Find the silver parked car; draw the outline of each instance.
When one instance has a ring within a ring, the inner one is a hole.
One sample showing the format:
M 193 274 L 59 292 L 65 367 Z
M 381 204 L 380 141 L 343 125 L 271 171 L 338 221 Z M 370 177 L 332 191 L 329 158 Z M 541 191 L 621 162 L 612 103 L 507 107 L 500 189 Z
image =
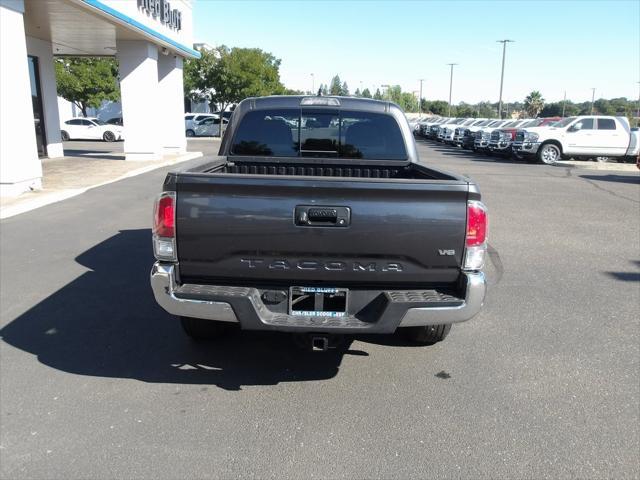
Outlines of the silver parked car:
M 203 119 L 194 123 L 193 129 L 195 136 L 218 136 L 220 133 L 220 121 L 219 116 L 210 116 Z M 223 123 L 226 127 L 229 121 L 225 118 L 223 118 Z

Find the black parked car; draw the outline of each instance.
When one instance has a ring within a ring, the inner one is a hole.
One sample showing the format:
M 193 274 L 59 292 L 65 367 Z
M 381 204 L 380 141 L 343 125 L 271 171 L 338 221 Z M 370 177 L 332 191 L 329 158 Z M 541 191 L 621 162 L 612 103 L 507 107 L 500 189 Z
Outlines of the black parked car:
M 115 117 L 106 121 L 107 125 L 108 124 L 123 126 L 123 118 L 121 117 Z

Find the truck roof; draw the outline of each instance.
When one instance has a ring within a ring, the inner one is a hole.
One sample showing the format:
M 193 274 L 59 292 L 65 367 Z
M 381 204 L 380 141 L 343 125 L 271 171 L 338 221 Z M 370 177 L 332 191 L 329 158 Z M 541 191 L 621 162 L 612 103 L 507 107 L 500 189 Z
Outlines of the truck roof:
M 250 109 L 285 108 L 326 108 L 345 109 L 375 112 L 388 112 L 392 107 L 401 110 L 399 106 L 392 102 L 359 97 L 335 96 L 323 96 L 303 95 L 299 96 L 279 95 L 259 97 L 249 97 L 241 102 L 236 109 L 243 107 Z

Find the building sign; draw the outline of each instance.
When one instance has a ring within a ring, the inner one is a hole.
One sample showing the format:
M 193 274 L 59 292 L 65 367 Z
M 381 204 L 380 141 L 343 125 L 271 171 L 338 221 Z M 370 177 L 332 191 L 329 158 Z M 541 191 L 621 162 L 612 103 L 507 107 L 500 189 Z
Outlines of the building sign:
M 138 0 L 138 8 L 151 15 L 170 28 L 180 31 L 181 27 L 182 13 L 177 9 L 172 9 L 169 0 Z

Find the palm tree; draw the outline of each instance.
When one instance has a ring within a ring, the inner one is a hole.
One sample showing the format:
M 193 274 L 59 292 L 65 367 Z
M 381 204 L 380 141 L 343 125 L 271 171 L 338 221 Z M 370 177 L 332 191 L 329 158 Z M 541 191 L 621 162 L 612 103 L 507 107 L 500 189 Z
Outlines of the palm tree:
M 525 98 L 524 105 L 525 109 L 528 115 L 532 118 L 537 117 L 544 107 L 544 99 L 539 91 L 533 91 Z

